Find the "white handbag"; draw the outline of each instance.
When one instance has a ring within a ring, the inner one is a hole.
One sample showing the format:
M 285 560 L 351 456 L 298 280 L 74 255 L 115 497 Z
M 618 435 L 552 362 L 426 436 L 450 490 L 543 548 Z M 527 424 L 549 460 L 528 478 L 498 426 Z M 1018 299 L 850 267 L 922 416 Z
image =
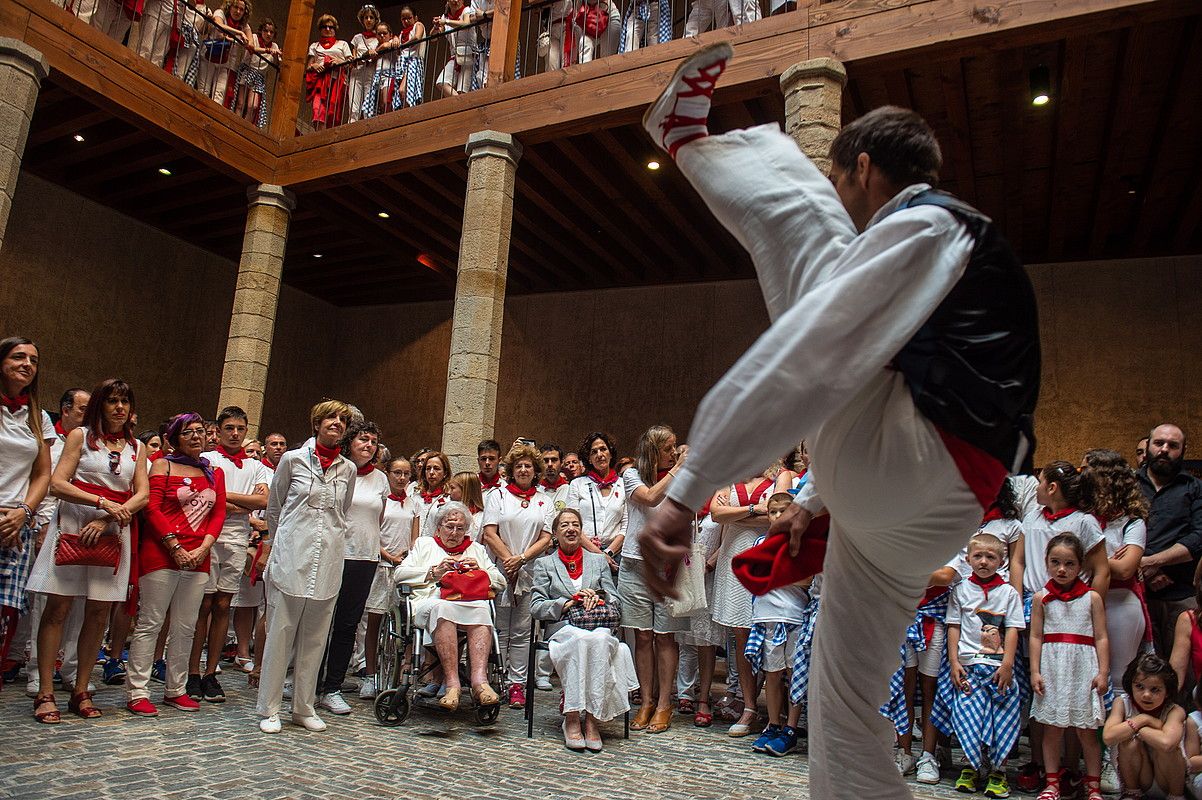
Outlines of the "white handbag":
M 695 538 L 691 553 L 682 562 L 677 571 L 675 588 L 678 596 L 667 601 L 668 612 L 674 617 L 688 617 L 707 607 L 705 584 L 705 565 L 706 559 L 703 547 Z

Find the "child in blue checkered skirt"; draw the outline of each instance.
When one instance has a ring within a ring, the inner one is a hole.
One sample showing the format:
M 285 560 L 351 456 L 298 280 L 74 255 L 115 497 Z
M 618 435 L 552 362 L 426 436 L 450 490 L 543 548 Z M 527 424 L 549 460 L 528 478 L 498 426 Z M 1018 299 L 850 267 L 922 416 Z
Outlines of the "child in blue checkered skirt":
M 971 766 L 964 769 L 956 783 L 956 790 L 975 793 L 981 774 L 987 773 L 986 797 L 1004 798 L 1010 795 L 1005 769 L 1006 760 L 1018 737 L 1020 727 L 1021 693 L 1013 678 L 1019 634 L 1026 627 L 1021 598 L 1015 588 L 998 574 L 1006 549 L 1003 542 L 991 534 L 980 532 L 969 539 L 968 560 L 973 572 L 953 590 L 946 617 L 948 656 L 952 683 L 956 689 L 952 703 L 952 726 Z

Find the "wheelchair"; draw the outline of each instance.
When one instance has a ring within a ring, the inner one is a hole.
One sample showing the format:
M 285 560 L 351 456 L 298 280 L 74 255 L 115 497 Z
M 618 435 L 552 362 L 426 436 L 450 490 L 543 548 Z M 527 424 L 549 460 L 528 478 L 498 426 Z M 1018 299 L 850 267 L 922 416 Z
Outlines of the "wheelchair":
M 377 671 L 380 689 L 374 703 L 374 714 L 380 725 L 393 728 L 404 723 L 415 706 L 442 710 L 435 699 L 418 697 L 417 690 L 441 664 L 425 631 L 414 623 L 412 608 L 412 588 L 405 585 L 396 586 L 396 603 L 381 622 L 377 653 Z M 494 604 L 489 600 L 489 609 L 492 620 L 492 646 L 488 658 L 487 674 L 489 683 L 497 694 L 501 695 L 505 677 L 495 625 L 496 614 Z M 470 703 L 478 725 L 493 725 L 498 717 L 501 703 L 485 706 L 478 704 L 470 691 L 464 691 L 460 707 Z M 457 663 L 462 685 L 470 688 L 466 649 L 466 635 L 461 632 Z

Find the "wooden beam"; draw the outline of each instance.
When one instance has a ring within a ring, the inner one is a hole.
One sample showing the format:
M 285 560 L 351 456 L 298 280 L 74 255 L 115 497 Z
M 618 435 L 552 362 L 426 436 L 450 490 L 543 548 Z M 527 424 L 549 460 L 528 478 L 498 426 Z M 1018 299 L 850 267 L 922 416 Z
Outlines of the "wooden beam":
M 283 42 L 278 76 L 270 110 L 269 131 L 271 136 L 278 140 L 290 139 L 295 136 L 303 90 L 304 76 L 315 5 L 314 0 L 291 0 L 287 18 L 287 25 Z
M 78 103 L 70 103 L 66 113 L 51 123 L 44 126 L 39 124 L 39 116 L 43 110 L 39 108 L 34 117 L 34 123 L 28 137 L 26 147 L 36 147 L 68 135 L 84 130 L 104 121 L 111 119 L 111 113 L 100 110 L 94 110 L 79 115 Z
M 75 164 L 102 159 L 111 155 L 138 148 L 140 144 L 149 141 L 148 135 L 137 128 L 124 134 L 115 136 L 99 142 L 83 143 L 78 147 L 66 148 L 59 148 L 56 155 L 44 158 L 41 153 L 31 154 L 27 148 L 23 167 L 28 166 L 44 172 L 60 171 Z
M 962 59 L 943 61 L 940 67 L 940 77 L 951 136 L 950 149 L 952 154 L 957 184 L 957 195 L 973 206 L 978 204 L 974 175 L 975 174 L 971 129 Z
M 1024 116 L 1028 103 L 1029 87 L 1021 53 L 1016 49 L 1002 54 L 998 61 L 1002 77 L 999 88 L 1003 139 L 1014 152 L 1010 157 L 1002 159 L 1004 165 L 1003 182 L 1005 234 L 1014 252 L 1022 258 L 1024 243 L 1024 209 L 1025 177 L 1023 158 L 1017 156 L 1024 150 Z
M 1065 257 L 1065 239 L 1069 232 L 1067 223 L 1071 195 L 1082 190 L 1080 186 L 1074 184 L 1072 176 L 1074 137 L 1079 134 L 1082 116 L 1082 96 L 1086 81 L 1092 80 L 1087 70 L 1089 40 L 1078 37 L 1070 37 L 1065 42 L 1061 59 L 1059 89 L 1055 93 L 1056 115 L 1055 134 L 1056 138 L 1050 173 L 1050 213 L 1047 254 L 1048 261 L 1059 261 Z
M 494 86 L 514 80 L 516 62 L 518 55 L 518 44 L 522 21 L 522 0 L 494 0 L 490 37 L 491 43 L 487 72 L 487 85 Z

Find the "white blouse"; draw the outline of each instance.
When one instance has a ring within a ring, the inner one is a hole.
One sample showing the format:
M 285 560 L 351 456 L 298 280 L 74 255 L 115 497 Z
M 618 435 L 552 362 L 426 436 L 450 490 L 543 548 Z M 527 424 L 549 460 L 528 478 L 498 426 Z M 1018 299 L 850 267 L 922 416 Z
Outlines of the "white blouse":
M 505 489 L 490 491 L 486 498 L 481 528 L 496 524 L 498 535 L 513 555 L 519 555 L 532 545 L 547 528 L 554 512 L 550 496 L 540 486 L 524 508 L 521 499 Z M 521 567 L 516 582 L 515 590 L 519 595 L 527 592 L 532 586 L 533 560 Z M 497 564 L 501 561 L 499 555 L 490 551 L 490 555 Z
M 411 532 L 415 506 L 412 498 L 407 495 L 403 504 L 388 497 L 385 501 L 384 517 L 381 526 L 380 546 L 389 553 L 398 554 L 408 551 L 411 546 Z
M 269 494 L 267 520 L 274 539 L 267 570 L 267 578 L 277 590 L 291 596 L 319 600 L 334 599 L 340 590 L 348 529 L 348 517 L 356 481 L 356 468 L 352 462 L 340 455 L 326 472 L 321 469 L 312 440 L 301 448 L 285 453 L 277 467 Z
M 582 517 L 584 533 L 603 549 L 617 536 L 626 534 L 628 522 L 627 495 L 621 478 L 615 483 L 609 496 L 605 497 L 592 479 L 585 475 L 570 481 L 566 499 L 566 507 L 578 510 Z
M 408 585 L 414 588 L 413 596 L 416 601 L 435 596 L 438 590 L 438 583 L 434 581 L 427 582 L 427 575 L 430 569 L 440 564 L 448 557 L 452 557 L 458 560 L 474 559 L 480 567 L 486 571 L 490 578 L 490 585 L 498 594 L 504 589 L 507 583 L 505 576 L 500 572 L 489 557 L 485 548 L 478 542 L 474 541 L 459 555 L 451 556 L 439 546 L 432 537 L 423 537 L 414 543 L 409 555 L 404 562 L 396 567 L 393 574 L 395 583 Z
M 390 491 L 387 478 L 379 469 L 373 469 L 370 473 L 357 477 L 348 514 L 349 535 L 347 539 L 345 558 L 349 560 L 378 562 L 382 528 L 381 519 L 385 506 L 385 501 Z
M 13 508 L 24 501 L 30 487 L 30 473 L 40 451 L 40 445 L 28 425 L 29 407 L 25 405 L 14 412 L 0 404 L 0 507 Z M 53 424 L 46 412 L 42 411 L 42 435 L 44 440 L 50 441 L 56 439 Z
M 414 504 L 413 508 L 415 517 L 419 520 L 418 538 L 432 536 L 435 530 L 435 518 L 438 510 L 448 502 L 450 498 L 444 493 L 434 498 L 429 502 L 425 501 L 419 491 L 412 499 Z

